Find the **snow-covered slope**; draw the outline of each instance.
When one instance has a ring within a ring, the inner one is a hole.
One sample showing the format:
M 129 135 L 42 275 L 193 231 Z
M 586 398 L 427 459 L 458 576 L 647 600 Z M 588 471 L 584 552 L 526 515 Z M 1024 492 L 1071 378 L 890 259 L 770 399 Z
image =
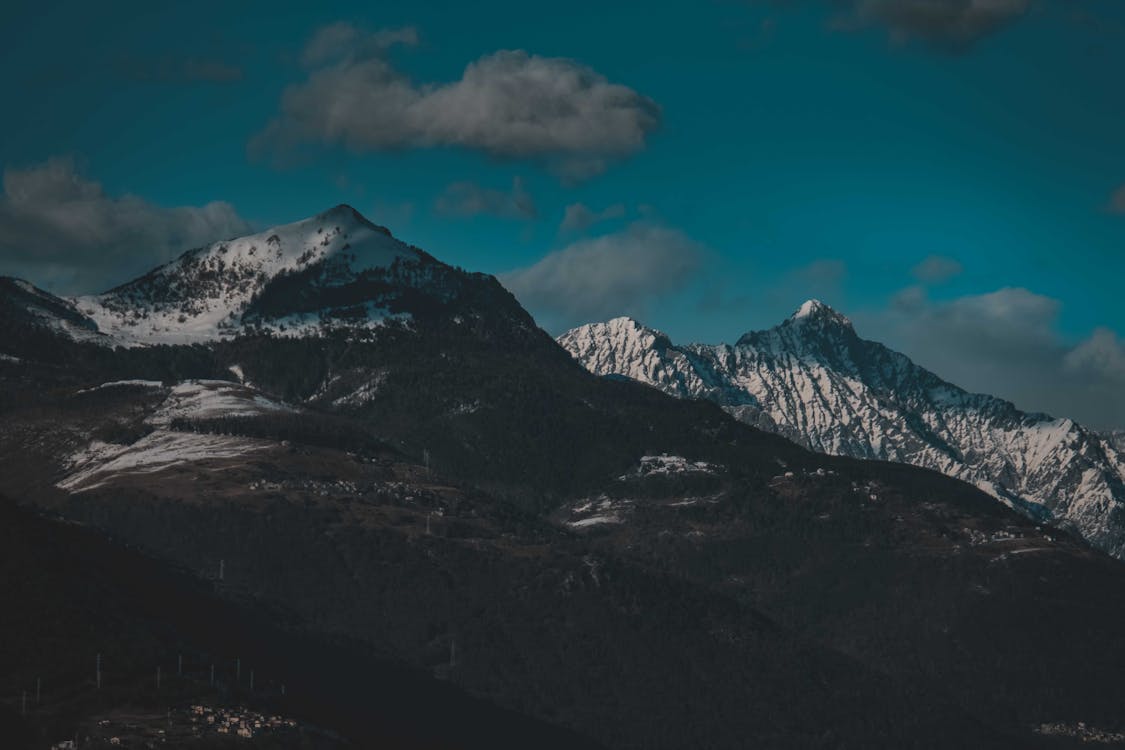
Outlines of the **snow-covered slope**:
M 23 280 L 7 277 L 0 277 L 0 322 L 14 327 L 28 324 L 34 327 L 44 327 L 77 341 L 102 341 L 107 338 L 99 333 L 96 323 L 80 313 L 72 303 L 57 297 Z
M 394 314 L 374 295 L 359 302 L 343 294 L 323 306 L 306 306 L 309 286 L 322 290 L 340 290 L 360 282 L 386 281 L 421 271 L 429 256 L 392 237 L 386 229 L 373 225 L 348 206 L 339 206 L 314 217 L 245 237 L 216 243 L 190 252 L 138 279 L 103 294 L 76 298 L 73 302 L 80 312 L 95 322 L 99 330 L 124 345 L 200 343 L 235 336 L 249 326 L 287 335 L 303 333 L 332 319 L 347 320 L 349 326 L 377 326 Z M 262 299 L 285 296 L 278 288 L 299 281 L 304 287 L 282 303 L 265 304 Z
M 73 493 L 94 489 L 109 483 L 132 477 L 155 475 L 175 468 L 207 462 L 212 466 L 240 467 L 249 455 L 270 448 L 270 441 L 178 429 L 174 427 L 177 420 L 205 422 L 210 419 L 299 413 L 301 409 L 270 397 L 247 385 L 217 380 L 190 380 L 167 386 L 158 381 L 130 380 L 109 382 L 77 392 L 76 397 L 95 391 L 136 388 L 159 392 L 164 400 L 143 420 L 151 432 L 126 445 L 92 439 L 64 461 L 66 473 L 57 483 L 58 487 Z
M 1098 547 L 1125 559 L 1125 454 L 1120 443 L 1066 419 L 1021 412 L 1006 400 L 965 392 L 882 345 L 859 338 L 847 317 L 812 299 L 777 327 L 744 335 L 735 345 L 673 345 L 665 335 L 625 318 L 580 327 L 561 335 L 558 342 L 594 374 L 632 377 L 678 397 L 713 399 L 740 419 L 784 435 L 815 450 L 835 454 L 911 463 L 966 480 L 1028 515 L 1075 530 Z
M 357 340 L 388 330 L 456 329 L 467 335 L 507 342 L 534 339 L 540 345 L 547 340 L 511 294 L 494 277 L 453 267 L 393 237 L 389 231 L 368 221 L 351 207 L 341 205 L 311 218 L 192 250 L 141 277 L 102 294 L 64 300 L 18 280 L 0 278 L 0 331 L 12 331 L 11 342 L 0 341 L 0 354 L 37 356 L 36 340 L 46 328 L 71 340 L 126 347 L 208 344 L 245 336 L 318 337 L 337 331 Z

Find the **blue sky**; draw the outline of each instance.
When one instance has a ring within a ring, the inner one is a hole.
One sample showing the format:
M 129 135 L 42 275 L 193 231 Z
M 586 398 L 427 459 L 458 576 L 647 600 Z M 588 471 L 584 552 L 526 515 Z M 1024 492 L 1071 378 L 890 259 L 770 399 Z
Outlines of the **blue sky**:
M 808 297 L 820 297 L 854 319 L 861 334 L 887 342 L 961 385 L 1104 426 L 1125 427 L 1125 306 L 1118 301 L 1125 271 L 1125 192 L 1114 208 L 1114 194 L 1125 182 L 1125 102 L 1116 79 L 1125 62 L 1125 7 L 1113 0 L 842 0 L 726 0 L 707 3 L 342 3 L 288 8 L 278 3 L 216 4 L 89 3 L 10 4 L 0 14 L 0 82 L 9 102 L 0 130 L 5 193 L 0 209 L 0 269 L 61 292 L 91 291 L 139 272 L 186 248 L 242 229 L 289 222 L 344 201 L 447 262 L 500 275 L 548 330 L 628 313 L 682 341 L 731 341 L 744 331 L 776 324 Z M 489 101 L 498 51 L 528 52 L 505 63 L 539 75 L 536 91 L 553 107 L 548 81 L 579 71 L 578 89 L 558 95 L 560 107 L 583 106 L 581 132 L 550 128 L 528 142 Z M 370 89 L 372 65 L 427 102 L 428 121 L 393 119 L 392 87 Z M 460 86 L 441 102 L 429 94 L 459 80 L 479 60 L 482 87 Z M 344 91 L 372 108 L 329 119 Z M 53 210 L 28 209 L 31 200 L 59 202 Z

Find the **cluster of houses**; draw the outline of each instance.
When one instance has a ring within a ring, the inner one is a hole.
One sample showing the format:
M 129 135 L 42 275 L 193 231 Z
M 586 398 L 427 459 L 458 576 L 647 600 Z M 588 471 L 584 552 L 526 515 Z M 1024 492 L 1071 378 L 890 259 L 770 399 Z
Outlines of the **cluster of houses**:
M 269 716 L 242 708 L 214 708 L 202 705 L 191 705 L 190 712 L 192 723 L 199 728 L 199 734 L 206 734 L 211 732 L 247 738 L 251 738 L 261 733 L 296 728 L 297 722 L 292 719 L 287 719 L 277 716 Z
M 259 713 L 243 708 L 214 707 L 196 704 L 157 714 L 116 714 L 111 718 L 98 720 L 83 731 L 82 736 L 53 744 L 50 750 L 76 750 L 88 748 L 158 748 L 164 746 L 176 746 L 199 739 L 228 737 L 249 739 L 270 733 L 296 731 L 298 726 L 297 720 Z
M 1036 732 L 1041 735 L 1071 737 L 1079 740 L 1084 743 L 1115 744 L 1125 742 L 1125 733 L 1111 731 L 1089 726 L 1084 722 L 1077 722 L 1076 724 L 1050 723 L 1043 724 L 1036 728 Z

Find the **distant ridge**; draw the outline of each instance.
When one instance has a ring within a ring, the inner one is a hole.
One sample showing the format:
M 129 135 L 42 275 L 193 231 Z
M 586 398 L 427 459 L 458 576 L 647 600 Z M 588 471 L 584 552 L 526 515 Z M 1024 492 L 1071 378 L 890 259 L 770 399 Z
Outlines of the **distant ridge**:
M 630 377 L 681 398 L 705 398 L 716 402 L 742 420 L 824 453 L 915 464 L 966 480 L 1031 517 L 1074 530 L 1097 547 L 1125 559 L 1125 440 L 1119 435 L 1102 436 L 1068 419 L 1025 413 L 1003 399 L 966 392 L 879 343 L 861 339 L 847 318 L 819 300 L 809 300 L 776 328 L 744 334 L 735 345 L 674 345 L 665 335 L 626 317 L 578 327 L 560 336 L 557 341 L 593 374 Z

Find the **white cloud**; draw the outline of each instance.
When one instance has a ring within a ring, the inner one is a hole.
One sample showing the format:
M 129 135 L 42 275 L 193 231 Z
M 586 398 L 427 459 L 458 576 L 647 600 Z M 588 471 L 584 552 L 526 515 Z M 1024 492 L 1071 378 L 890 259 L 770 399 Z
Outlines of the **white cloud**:
M 308 68 L 314 68 L 326 64 L 359 57 L 380 56 L 396 45 L 415 47 L 419 41 L 418 30 L 412 27 L 406 27 L 378 30 L 372 33 L 367 32 L 347 22 L 337 22 L 318 29 L 310 39 L 301 55 L 301 64 Z
M 161 208 L 133 195 L 109 196 L 100 184 L 79 175 L 71 158 L 56 157 L 26 169 L 6 168 L 3 177 L 4 194 L 0 198 L 0 273 L 22 277 L 59 293 L 99 291 L 152 268 L 181 252 L 220 239 L 247 233 L 251 228 L 228 203 L 212 202 L 200 207 Z
M 1109 329 L 1100 329 L 1076 344 L 1068 341 L 1058 332 L 1060 301 L 1022 288 L 1004 288 L 985 294 L 965 296 L 946 301 L 932 301 L 923 286 L 902 289 L 887 310 L 862 312 L 854 316 L 861 335 L 882 342 L 910 356 L 917 363 L 969 391 L 993 394 L 1011 400 L 1023 409 L 1070 417 L 1097 428 L 1125 425 L 1125 343 Z
M 624 204 L 619 203 L 611 205 L 600 211 L 595 211 L 580 202 L 566 206 L 563 219 L 560 225 L 560 231 L 570 231 L 581 232 L 600 222 L 624 217 L 626 212 Z
M 548 255 L 532 266 L 501 275 L 501 282 L 535 314 L 545 315 L 563 325 L 602 319 L 625 314 L 643 316 L 649 305 L 662 296 L 682 288 L 699 269 L 705 251 L 702 246 L 678 230 L 644 223 L 636 223 L 619 232 L 579 241 Z
M 279 115 L 252 142 L 252 151 L 287 151 L 303 143 L 338 144 L 357 152 L 412 148 L 461 147 L 508 159 L 527 159 L 543 163 L 565 178 L 582 179 L 602 172 L 610 163 L 644 149 L 647 137 L 660 124 L 660 109 L 654 101 L 621 84 L 612 83 L 596 71 L 571 59 L 542 57 L 519 50 L 503 50 L 484 56 L 467 66 L 459 80 L 446 83 L 417 84 L 390 63 L 384 52 L 394 44 L 416 42 L 414 30 L 396 30 L 365 33 L 343 23 L 317 31 L 304 52 L 303 60 L 314 68 L 305 82 L 289 87 L 283 94 Z
M 1106 328 L 1098 328 L 1091 336 L 1069 352 L 1064 359 L 1065 366 L 1072 372 L 1116 383 L 1125 388 L 1125 341 L 1114 332 Z M 1125 390 L 1119 392 L 1119 399 L 1125 400 Z

